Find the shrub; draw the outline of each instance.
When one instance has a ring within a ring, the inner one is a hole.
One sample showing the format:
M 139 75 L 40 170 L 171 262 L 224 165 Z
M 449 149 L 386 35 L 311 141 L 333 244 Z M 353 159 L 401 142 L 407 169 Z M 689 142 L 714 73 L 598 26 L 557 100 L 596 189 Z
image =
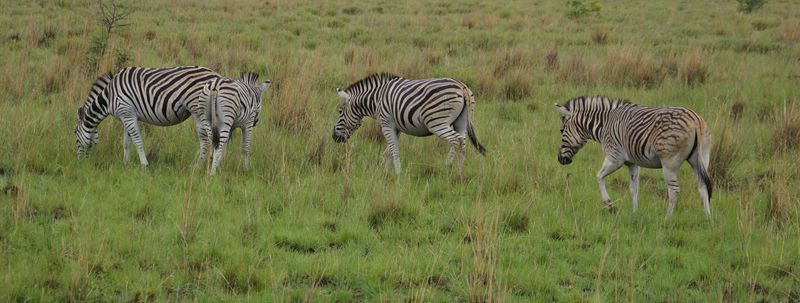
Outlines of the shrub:
M 738 4 L 738 11 L 746 13 L 750 13 L 758 9 L 763 6 L 766 2 L 766 0 L 737 0 Z
M 576 18 L 581 17 L 589 13 L 595 12 L 599 12 L 602 6 L 600 2 L 596 0 L 567 0 L 566 4 L 568 11 L 568 16 Z

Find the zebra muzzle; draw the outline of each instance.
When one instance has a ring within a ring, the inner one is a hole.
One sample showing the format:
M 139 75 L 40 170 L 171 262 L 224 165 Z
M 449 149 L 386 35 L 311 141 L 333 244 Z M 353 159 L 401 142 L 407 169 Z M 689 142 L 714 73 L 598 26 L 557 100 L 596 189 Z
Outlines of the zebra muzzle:
M 558 159 L 559 163 L 563 165 L 567 165 L 571 163 L 572 163 L 572 161 L 571 157 L 559 156 Z

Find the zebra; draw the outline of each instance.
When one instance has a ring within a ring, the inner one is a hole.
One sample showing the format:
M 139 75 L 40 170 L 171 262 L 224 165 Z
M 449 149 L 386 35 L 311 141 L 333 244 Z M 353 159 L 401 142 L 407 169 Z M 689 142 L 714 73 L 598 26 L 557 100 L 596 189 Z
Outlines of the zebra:
M 362 122 L 363 118 L 368 116 L 378 121 L 387 143 L 383 159 L 384 166 L 388 169 L 388 158 L 391 154 L 396 174 L 401 174 L 401 164 L 397 142 L 400 132 L 420 137 L 434 134 L 450 143 L 451 147 L 445 163 L 449 166 L 457 155 L 459 167 L 463 166 L 463 162 L 466 151 L 465 132 L 480 154 L 485 155 L 486 149 L 477 141 L 471 119 L 475 101 L 472 91 L 462 82 L 449 78 L 440 78 L 417 80 L 411 80 L 387 73 L 372 74 L 352 84 L 344 90 L 336 88 L 343 105 L 339 107 L 339 116 L 332 135 L 334 142 L 345 143 Z
M 692 110 L 680 107 L 649 107 L 637 105 L 624 100 L 612 99 L 600 96 L 573 98 L 563 105 L 555 104 L 562 118 L 560 150 L 558 160 L 563 165 L 571 164 L 573 157 L 588 140 L 594 140 L 601 144 L 605 157 L 602 167 L 596 176 L 603 201 L 610 210 L 614 208 L 605 186 L 604 178 L 624 165 L 628 167 L 631 176 L 630 183 L 634 213 L 638 208 L 639 167 L 654 168 L 662 168 L 664 178 L 668 187 L 668 200 L 667 219 L 672 215 L 678 198 L 679 188 L 677 177 L 681 164 L 685 161 L 689 162 L 698 178 L 698 186 L 706 215 L 710 216 L 709 200 L 712 196 L 713 184 L 708 172 L 711 143 L 710 129 L 702 118 Z
M 225 146 L 229 139 L 233 129 L 238 128 L 242 129 L 243 139 L 242 150 L 245 170 L 249 170 L 249 151 L 250 139 L 253 129 L 259 120 L 259 115 L 263 107 L 262 96 L 270 86 L 270 80 L 266 80 L 259 85 L 258 80 L 259 74 L 248 72 L 241 75 L 241 80 L 236 80 L 225 78 L 218 78 L 210 80 L 203 86 L 201 98 L 207 102 L 205 119 L 210 127 L 209 137 L 211 137 L 214 150 L 212 157 L 212 164 L 209 174 L 214 175 L 219 164 L 224 156 Z
M 190 116 L 194 117 L 196 131 L 200 142 L 197 164 L 202 163 L 206 156 L 208 143 L 208 132 L 204 117 L 205 104 L 198 100 L 203 86 L 207 81 L 221 77 L 221 75 L 207 68 L 195 66 L 182 66 L 167 68 L 153 68 L 131 67 L 125 68 L 113 75 L 109 73 L 103 75 L 96 79 L 83 106 L 78 109 L 78 122 L 75 129 L 78 156 L 85 156 L 93 145 L 98 143 L 97 126 L 109 115 L 115 116 L 124 126 L 123 142 L 125 163 L 129 160 L 131 142 L 135 144 L 141 165 L 146 167 L 148 163 L 143 146 L 138 121 L 163 126 L 175 125 L 184 121 Z

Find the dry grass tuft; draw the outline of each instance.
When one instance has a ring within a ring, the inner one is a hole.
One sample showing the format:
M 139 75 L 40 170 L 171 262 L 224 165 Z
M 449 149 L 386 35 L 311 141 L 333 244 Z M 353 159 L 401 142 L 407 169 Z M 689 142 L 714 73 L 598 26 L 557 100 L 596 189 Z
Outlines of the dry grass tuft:
M 704 83 L 706 81 L 708 74 L 708 69 L 702 53 L 699 49 L 695 49 L 684 54 L 681 72 L 681 81 L 688 86 L 693 86 Z
M 570 81 L 578 85 L 594 85 L 597 81 L 598 75 L 598 71 L 596 67 L 587 65 L 582 58 L 576 55 L 574 55 L 568 59 L 565 64 L 560 67 L 559 72 L 559 78 L 562 80 Z
M 783 23 L 779 29 L 779 40 L 788 43 L 797 43 L 800 39 L 800 22 L 795 22 L 791 23 Z
M 592 32 L 591 37 L 592 41 L 596 44 L 602 45 L 607 43 L 608 38 L 608 34 L 606 30 L 602 28 L 598 28 Z
M 733 132 L 733 128 L 728 122 L 713 128 L 718 131 L 713 135 L 714 140 L 710 157 L 709 174 L 717 185 L 726 188 L 730 188 L 733 184 L 732 176 L 730 170 L 736 158 L 737 148 L 736 136 Z
M 609 50 L 607 56 L 607 62 L 603 69 L 603 74 L 607 82 L 618 86 L 649 87 L 659 84 L 663 81 L 664 76 L 659 65 L 647 52 L 628 46 L 624 46 L 617 49 Z
M 521 100 L 529 96 L 533 89 L 533 79 L 529 72 L 525 69 L 514 68 L 514 70 L 508 73 L 501 84 L 500 89 L 501 97 L 507 100 L 516 101 Z
M 792 188 L 790 184 L 790 175 L 785 168 L 780 168 L 775 173 L 772 183 L 770 195 L 768 213 L 770 219 L 780 226 L 790 222 L 787 220 L 793 213 L 797 214 L 797 205 L 800 201 L 793 201 L 792 192 Z
M 773 125 L 773 137 L 775 152 L 788 152 L 797 149 L 800 145 L 800 105 L 795 103 L 785 109 L 783 115 L 777 118 Z
M 156 32 L 152 30 L 147 30 L 149 31 L 146 31 L 144 36 L 146 40 L 150 41 L 156 38 Z
M 369 212 L 368 219 L 368 223 L 373 229 L 377 229 L 387 224 L 414 220 L 415 214 L 410 210 L 396 201 L 396 198 L 389 201 L 384 201 L 373 204 Z
M 46 68 L 42 73 L 42 78 L 41 83 L 43 92 L 49 94 L 53 93 L 60 90 L 66 82 L 68 75 L 69 71 L 64 65 L 63 60 L 59 60 L 57 59 Z
M 548 70 L 557 70 L 559 67 L 559 58 L 558 51 L 555 47 L 551 47 L 547 52 L 545 56 L 546 62 L 546 66 Z

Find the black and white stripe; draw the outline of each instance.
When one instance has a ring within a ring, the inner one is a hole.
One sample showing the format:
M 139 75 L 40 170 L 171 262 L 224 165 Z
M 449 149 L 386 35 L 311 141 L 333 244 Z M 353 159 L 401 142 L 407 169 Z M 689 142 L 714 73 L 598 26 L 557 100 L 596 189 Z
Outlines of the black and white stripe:
M 439 78 L 419 80 L 409 80 L 390 74 L 377 74 L 364 78 L 343 90 L 336 88 L 343 103 L 339 110 L 339 118 L 334 128 L 333 139 L 340 143 L 346 142 L 350 136 L 360 125 L 364 117 L 372 117 L 380 123 L 387 145 L 384 155 L 384 161 L 391 155 L 393 159 L 396 172 L 401 173 L 401 165 L 397 143 L 400 132 L 415 136 L 426 136 L 434 134 L 452 143 L 446 162 L 448 166 L 457 155 L 459 166 L 463 165 L 463 159 L 466 152 L 465 136 L 468 135 L 472 143 L 481 154 L 485 154 L 485 149 L 478 141 L 474 133 L 471 117 L 474 107 L 474 97 L 471 91 L 464 83 L 448 78 Z
M 212 165 L 209 173 L 213 175 L 224 155 L 226 145 L 233 129 L 238 128 L 242 129 L 243 138 L 242 151 L 245 170 L 249 169 L 249 152 L 250 140 L 253 129 L 257 123 L 263 107 L 262 94 L 266 92 L 270 84 L 270 79 L 258 84 L 258 73 L 243 73 L 240 80 L 224 78 L 217 78 L 207 82 L 203 88 L 202 99 L 207 101 L 206 121 L 210 126 L 210 135 L 214 149 Z
M 113 75 L 107 74 L 96 80 L 84 105 L 78 110 L 79 120 L 75 131 L 77 139 L 77 153 L 84 156 L 97 141 L 97 125 L 110 114 L 121 121 L 124 127 L 124 160 L 128 162 L 130 142 L 136 145 L 141 165 L 148 165 L 141 138 L 138 121 L 163 126 L 179 124 L 194 115 L 196 130 L 200 143 L 200 150 L 198 156 L 198 163 L 202 162 L 207 152 L 207 138 L 208 128 L 204 118 L 205 103 L 200 102 L 199 98 L 203 85 L 210 80 L 222 77 L 217 73 L 204 67 L 190 66 L 168 68 L 150 68 L 132 67 L 126 68 Z
M 673 213 L 679 191 L 677 176 L 680 166 L 684 161 L 688 161 L 693 168 L 698 178 L 698 185 L 706 214 L 710 215 L 709 200 L 712 194 L 712 182 L 707 172 L 711 147 L 710 129 L 702 118 L 692 110 L 680 107 L 648 107 L 636 105 L 623 100 L 614 100 L 604 97 L 576 97 L 563 105 L 555 104 L 562 117 L 561 138 L 559 162 L 565 165 L 571 163 L 573 157 L 588 140 L 594 140 L 601 144 L 605 157 L 603 165 L 597 176 L 598 183 L 603 201 L 609 208 L 613 207 L 605 187 L 604 178 L 624 165 L 628 167 L 631 177 L 630 189 L 632 194 L 634 212 L 638 207 L 638 190 L 639 166 L 650 168 L 661 168 L 668 187 L 669 203 L 667 213 L 668 218 Z

